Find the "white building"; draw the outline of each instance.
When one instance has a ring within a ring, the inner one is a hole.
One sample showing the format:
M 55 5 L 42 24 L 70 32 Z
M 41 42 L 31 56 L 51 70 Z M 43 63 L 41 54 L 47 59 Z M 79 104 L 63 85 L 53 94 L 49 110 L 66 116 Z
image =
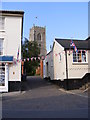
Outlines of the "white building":
M 19 57 L 18 58 L 20 61 L 21 57 L 21 44 L 23 28 L 23 18 L 24 12 L 22 11 L 7 11 L 1 10 L 0 13 L 0 92 L 8 92 L 8 87 L 9 89 L 8 83 L 11 82 L 16 81 L 21 82 L 21 62 L 17 62 L 17 54 L 19 53 Z M 18 51 L 19 49 L 19 52 Z
M 54 42 L 53 46 L 52 51 L 49 52 L 46 57 L 44 61 L 43 68 L 44 68 L 43 72 L 44 70 L 43 76 L 44 78 L 48 77 L 52 80 L 60 80 L 62 81 L 66 79 L 80 79 L 84 77 L 87 73 L 90 73 L 90 49 L 88 45 L 89 45 L 90 38 L 85 39 L 87 40 L 73 40 L 73 41 L 76 46 L 78 50 L 78 52 L 75 52 L 75 51 L 71 45 L 70 47 L 71 41 L 70 39 L 55 39 Z

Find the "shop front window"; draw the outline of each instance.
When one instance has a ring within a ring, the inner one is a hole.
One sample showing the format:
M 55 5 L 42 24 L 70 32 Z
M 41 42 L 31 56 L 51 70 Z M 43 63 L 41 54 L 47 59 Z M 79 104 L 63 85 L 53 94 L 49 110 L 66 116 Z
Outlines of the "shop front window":
M 5 65 L 4 64 L 0 64 L 0 86 L 5 86 Z

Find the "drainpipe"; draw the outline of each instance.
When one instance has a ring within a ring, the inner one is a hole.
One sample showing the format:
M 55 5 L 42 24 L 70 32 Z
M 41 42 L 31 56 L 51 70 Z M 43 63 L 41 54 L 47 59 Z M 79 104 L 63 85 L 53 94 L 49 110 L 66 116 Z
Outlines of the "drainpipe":
M 68 69 L 67 56 L 67 51 L 65 50 L 66 63 L 66 81 L 67 91 L 68 89 Z

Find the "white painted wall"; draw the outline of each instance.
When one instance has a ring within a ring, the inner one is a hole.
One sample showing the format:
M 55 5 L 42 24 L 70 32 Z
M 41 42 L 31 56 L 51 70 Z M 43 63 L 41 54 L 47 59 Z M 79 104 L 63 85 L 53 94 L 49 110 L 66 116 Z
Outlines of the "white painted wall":
M 48 78 L 49 76 L 52 81 L 54 78 L 54 74 L 53 61 L 53 52 L 50 52 L 47 56 L 43 62 L 44 63 L 43 66 L 45 72 L 43 73 L 44 77 L 43 75 L 44 79 L 46 76 Z M 48 65 L 47 67 L 47 63 L 48 61 Z
M 90 49 L 88 52 L 88 73 L 90 73 Z
M 4 37 L 4 55 L 10 56 L 14 56 L 15 60 L 17 57 L 18 47 L 20 48 L 19 51 L 20 51 L 19 54 L 19 59 L 21 59 L 21 33 L 22 21 L 22 17 L 9 16 L 5 16 L 5 30 L 2 34 L 0 31 L 1 36 Z M 21 81 L 21 62 L 20 62 L 16 64 L 9 64 L 9 81 Z
M 59 79 L 62 80 L 66 79 L 66 61 L 64 48 L 56 41 L 55 42 L 53 50 L 54 62 L 54 79 L 59 80 Z M 60 58 L 59 53 L 61 53 L 61 60 L 60 62 Z M 54 54 L 59 54 L 57 56 Z
M 45 70 L 44 77 L 50 77 L 52 81 L 53 80 L 62 80 L 66 79 L 66 60 L 65 51 L 63 47 L 56 41 L 54 39 L 55 45 L 54 43 L 53 51 L 48 54 L 47 57 L 44 62 L 46 63 L 44 63 L 45 65 Z M 73 63 L 73 54 L 71 50 L 70 52 L 70 56 L 69 54 L 69 50 L 67 50 L 67 61 L 68 75 L 68 79 L 82 78 L 86 73 L 90 73 L 90 50 L 85 51 L 87 52 L 87 63 Z M 47 70 L 47 66 L 46 64 L 48 61 L 48 72 Z M 61 53 L 61 61 L 60 58 L 59 53 Z M 56 53 L 57 55 L 57 56 L 55 55 Z
M 88 74 L 88 50 L 87 53 L 87 63 L 73 63 L 73 55 L 72 51 L 69 57 L 69 51 L 67 51 L 67 58 L 68 64 L 67 62 L 68 66 L 68 77 L 69 79 L 76 78 L 82 78 L 87 72 Z

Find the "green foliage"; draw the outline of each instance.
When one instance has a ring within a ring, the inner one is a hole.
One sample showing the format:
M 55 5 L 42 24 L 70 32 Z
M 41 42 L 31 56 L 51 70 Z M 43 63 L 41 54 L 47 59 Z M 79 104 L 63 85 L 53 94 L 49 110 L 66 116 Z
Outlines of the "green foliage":
M 29 39 L 25 38 L 25 40 L 23 44 L 22 45 L 22 58 L 25 59 L 33 57 L 38 57 L 40 53 L 40 50 L 36 41 L 31 42 L 27 40 Z M 25 71 L 27 75 L 35 75 L 36 71 L 36 68 L 39 66 L 40 62 L 37 58 L 36 62 L 35 60 L 31 61 L 32 60 L 28 61 L 26 60 L 24 63 L 24 71 Z

